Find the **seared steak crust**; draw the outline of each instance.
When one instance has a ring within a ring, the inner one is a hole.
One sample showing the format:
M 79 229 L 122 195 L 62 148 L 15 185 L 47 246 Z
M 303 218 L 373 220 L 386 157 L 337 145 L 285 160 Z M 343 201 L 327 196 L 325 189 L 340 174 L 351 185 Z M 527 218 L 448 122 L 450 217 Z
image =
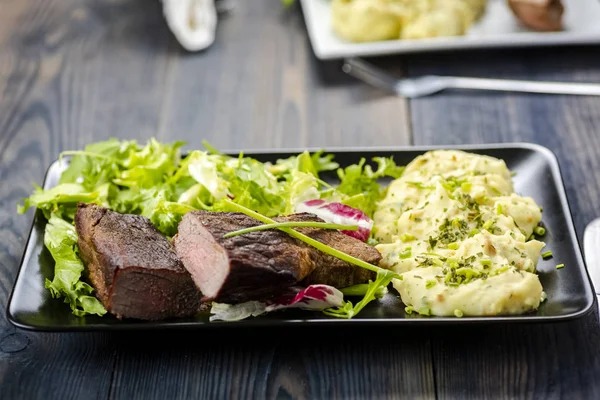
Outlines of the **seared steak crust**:
M 190 275 L 182 265 L 172 245 L 153 225 L 148 219 L 142 216 L 117 213 L 93 204 L 86 205 L 80 204 L 75 216 L 75 224 L 78 235 L 78 244 L 81 256 L 86 265 L 91 283 L 96 290 L 96 294 L 108 311 L 120 318 L 132 318 L 150 320 L 189 316 L 196 314 L 200 308 L 201 296 L 193 282 Z
M 262 299 L 275 295 L 304 278 L 316 268 L 309 249 L 298 245 L 297 241 L 282 231 L 259 231 L 226 239 L 222 237 L 227 233 L 261 223 L 243 214 L 235 213 L 217 213 L 202 211 L 194 211 L 185 214 L 179 226 L 178 232 L 173 241 L 178 255 L 207 300 L 229 303 L 237 303 L 255 299 Z
M 374 276 L 372 272 L 361 269 L 337 258 L 328 255 L 300 241 L 277 229 L 255 232 L 224 239 L 226 233 L 249 227 L 260 225 L 259 221 L 240 213 L 194 211 L 186 214 L 179 225 L 179 232 L 174 238 L 175 247 L 180 258 L 207 300 L 229 303 L 237 303 L 276 295 L 287 288 L 300 282 L 307 284 L 323 283 L 338 287 L 343 287 L 365 282 Z M 321 242 L 353 256 L 377 265 L 382 257 L 376 249 L 338 231 L 309 228 L 300 228 L 301 232 Z M 303 213 L 277 218 L 277 221 L 323 221 L 312 214 Z

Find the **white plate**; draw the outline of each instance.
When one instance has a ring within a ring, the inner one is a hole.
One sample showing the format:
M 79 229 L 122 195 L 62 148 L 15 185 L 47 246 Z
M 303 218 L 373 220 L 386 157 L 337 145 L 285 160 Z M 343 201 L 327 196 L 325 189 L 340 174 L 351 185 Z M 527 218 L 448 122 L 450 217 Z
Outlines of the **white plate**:
M 301 0 L 310 39 L 315 55 L 321 59 L 331 59 L 355 56 L 369 56 L 440 50 L 555 45 L 600 43 L 600 0 L 563 0 L 565 7 L 565 29 L 561 32 L 543 33 L 533 32 L 521 27 L 507 6 L 505 0 L 490 0 L 485 16 L 464 36 L 411 40 L 396 40 L 361 43 L 351 43 L 338 38 L 332 30 L 330 19 L 330 0 Z

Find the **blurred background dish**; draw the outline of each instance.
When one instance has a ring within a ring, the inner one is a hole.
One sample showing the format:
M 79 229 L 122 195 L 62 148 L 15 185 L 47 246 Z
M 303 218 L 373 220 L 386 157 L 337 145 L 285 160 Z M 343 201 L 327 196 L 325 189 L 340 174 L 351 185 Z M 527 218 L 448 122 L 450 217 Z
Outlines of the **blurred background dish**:
M 563 29 L 562 23 L 562 19 L 564 12 L 564 6 L 561 0 L 508 0 L 508 4 L 515 15 L 525 26 L 538 31 L 558 31 Z
M 354 56 L 382 55 L 437 50 L 580 44 L 600 43 L 600 1 L 594 0 L 453 0 L 301 0 L 312 48 L 319 59 L 330 59 Z
M 488 0 L 422 0 L 418 1 L 410 0 L 331 0 L 331 22 L 334 33 L 341 38 L 353 42 L 359 42 L 400 39 L 416 39 L 443 36 L 456 36 L 465 34 L 470 26 L 484 13 Z

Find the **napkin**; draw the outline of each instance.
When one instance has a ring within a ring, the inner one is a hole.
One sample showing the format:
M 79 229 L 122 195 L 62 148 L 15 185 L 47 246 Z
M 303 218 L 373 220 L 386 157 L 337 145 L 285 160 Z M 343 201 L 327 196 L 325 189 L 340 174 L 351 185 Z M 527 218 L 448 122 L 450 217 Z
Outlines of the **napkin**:
M 214 42 L 217 22 L 217 11 L 215 5 L 215 0 L 162 0 L 163 6 L 163 12 L 169 28 L 182 46 L 189 51 L 198 51 L 207 48 Z

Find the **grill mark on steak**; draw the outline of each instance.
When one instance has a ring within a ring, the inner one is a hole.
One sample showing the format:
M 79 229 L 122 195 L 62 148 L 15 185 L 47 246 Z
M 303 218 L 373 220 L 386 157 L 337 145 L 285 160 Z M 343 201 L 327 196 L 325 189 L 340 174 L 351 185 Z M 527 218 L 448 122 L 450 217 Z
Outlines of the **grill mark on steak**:
M 179 230 L 173 241 L 178 255 L 207 300 L 229 303 L 236 303 L 252 300 L 260 300 L 279 294 L 287 288 L 300 282 L 307 284 L 320 283 L 340 287 L 366 282 L 376 276 L 373 272 L 357 267 L 335 257 L 328 255 L 277 229 L 255 232 L 224 239 L 226 233 L 249 227 L 260 225 L 259 221 L 240 213 L 193 211 L 184 215 L 179 225 Z M 381 254 L 374 248 L 339 231 L 314 228 L 298 228 L 299 231 L 327 245 L 376 265 L 381 261 Z M 274 219 L 279 222 L 292 221 L 305 221 L 324 222 L 313 214 L 301 213 Z
M 181 263 L 171 243 L 154 226 L 147 218 L 137 215 L 121 214 L 93 204 L 79 204 L 75 217 L 75 224 L 78 235 L 78 245 L 92 285 L 96 290 L 96 294 L 107 310 L 119 318 L 132 318 L 148 320 L 155 320 L 196 315 L 200 307 L 201 296 L 187 271 Z

